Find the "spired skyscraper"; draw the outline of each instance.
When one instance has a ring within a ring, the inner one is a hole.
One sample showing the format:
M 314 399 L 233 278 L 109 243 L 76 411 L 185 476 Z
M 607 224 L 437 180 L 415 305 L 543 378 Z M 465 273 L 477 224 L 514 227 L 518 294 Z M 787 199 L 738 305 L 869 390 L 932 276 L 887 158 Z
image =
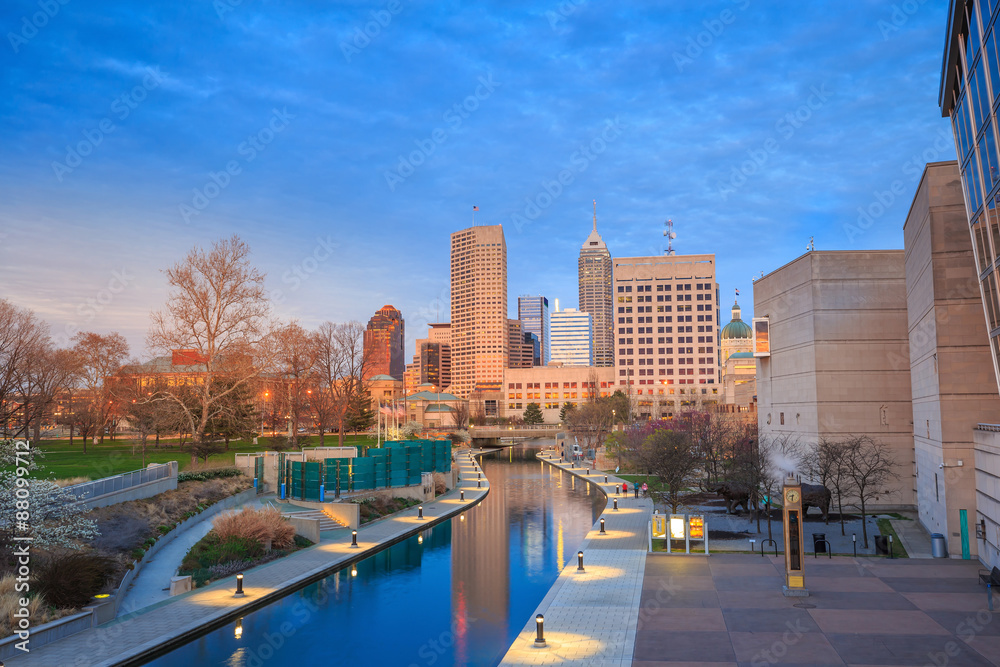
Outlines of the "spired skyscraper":
M 579 311 L 589 313 L 592 320 L 592 352 L 594 365 L 601 367 L 613 367 L 615 362 L 614 344 L 613 263 L 609 250 L 596 230 L 596 200 L 594 206 L 593 229 L 581 248 L 578 263 L 579 287 Z

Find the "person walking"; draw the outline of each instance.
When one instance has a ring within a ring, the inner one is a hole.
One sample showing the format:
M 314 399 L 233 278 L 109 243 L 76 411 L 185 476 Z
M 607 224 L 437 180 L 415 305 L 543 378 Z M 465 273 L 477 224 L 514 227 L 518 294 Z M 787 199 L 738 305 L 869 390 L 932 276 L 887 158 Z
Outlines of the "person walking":
M 642 497 L 646 497 L 648 492 L 648 488 L 647 483 L 644 482 L 642 486 Z
M 633 486 L 634 492 L 634 496 L 637 500 L 639 497 L 639 488 L 637 484 L 636 484 L 634 485 Z
M 627 495 L 628 487 L 627 481 L 623 481 L 622 486 L 623 494 Z

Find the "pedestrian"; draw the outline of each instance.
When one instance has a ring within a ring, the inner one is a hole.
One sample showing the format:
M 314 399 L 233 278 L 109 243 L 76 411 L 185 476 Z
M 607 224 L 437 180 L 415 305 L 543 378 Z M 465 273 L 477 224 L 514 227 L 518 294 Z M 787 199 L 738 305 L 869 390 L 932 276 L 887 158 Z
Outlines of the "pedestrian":
M 648 488 L 647 483 L 644 482 L 642 486 L 642 497 L 646 497 L 648 492 Z
M 633 485 L 634 492 L 634 496 L 637 500 L 639 497 L 639 489 L 638 485 Z
M 627 495 L 628 487 L 627 482 L 623 482 L 622 485 L 623 494 Z

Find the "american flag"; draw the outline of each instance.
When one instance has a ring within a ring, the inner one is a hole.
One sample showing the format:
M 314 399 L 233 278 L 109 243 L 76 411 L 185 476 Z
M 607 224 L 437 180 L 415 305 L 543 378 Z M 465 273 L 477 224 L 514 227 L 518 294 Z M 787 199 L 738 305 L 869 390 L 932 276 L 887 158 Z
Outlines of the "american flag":
M 474 205 L 473 207 L 473 211 L 479 211 L 479 207 Z
M 735 291 L 736 296 L 739 296 L 739 290 L 737 287 Z

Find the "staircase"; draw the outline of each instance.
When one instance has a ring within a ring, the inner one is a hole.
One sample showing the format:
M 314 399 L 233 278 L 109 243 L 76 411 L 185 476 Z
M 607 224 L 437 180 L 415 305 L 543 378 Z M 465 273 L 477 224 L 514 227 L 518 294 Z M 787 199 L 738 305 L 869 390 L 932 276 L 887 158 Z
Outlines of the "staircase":
M 308 510 L 291 513 L 282 513 L 286 517 L 294 517 L 306 519 L 320 519 L 320 532 L 347 527 L 336 519 L 320 510 Z

